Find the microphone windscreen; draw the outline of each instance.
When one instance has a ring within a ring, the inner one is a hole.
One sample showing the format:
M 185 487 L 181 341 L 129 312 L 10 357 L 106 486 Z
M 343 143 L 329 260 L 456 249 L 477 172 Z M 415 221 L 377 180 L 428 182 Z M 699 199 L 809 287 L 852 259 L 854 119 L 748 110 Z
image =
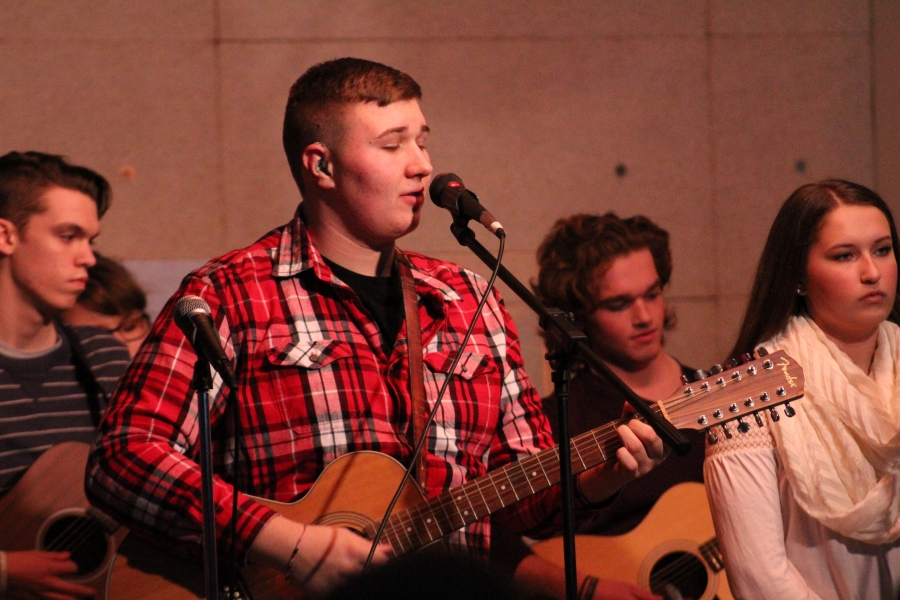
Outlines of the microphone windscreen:
M 207 315 L 211 315 L 211 310 L 207 302 L 203 299 L 197 296 L 188 295 L 181 298 L 176 302 L 174 309 L 174 316 L 177 323 L 183 323 L 191 314 L 202 313 Z
M 441 203 L 440 199 L 446 187 L 452 183 L 458 183 L 460 187 L 464 187 L 462 180 L 456 175 L 452 173 L 443 173 L 436 176 L 429 187 L 429 193 L 433 203 L 439 206 L 444 207 Z

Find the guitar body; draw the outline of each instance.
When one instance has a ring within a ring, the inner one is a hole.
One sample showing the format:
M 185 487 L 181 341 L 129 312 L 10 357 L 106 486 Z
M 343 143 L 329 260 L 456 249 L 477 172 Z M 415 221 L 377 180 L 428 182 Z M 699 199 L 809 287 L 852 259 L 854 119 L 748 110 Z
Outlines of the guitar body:
M 296 522 L 345 527 L 371 539 L 404 475 L 404 469 L 400 463 L 384 454 L 372 452 L 358 452 L 342 456 L 329 465 L 303 499 L 294 503 L 281 503 L 258 499 L 262 503 Z M 175 600 L 204 598 L 203 566 L 200 562 L 175 558 L 151 546 L 132 534 L 122 544 L 111 571 L 108 586 L 109 598 L 137 600 Z M 241 574 L 244 586 L 255 600 L 272 600 L 301 597 L 297 589 L 290 585 L 280 572 L 260 567 L 246 567 Z M 424 499 L 414 483 L 408 481 L 393 512 L 418 504 Z M 226 579 L 220 568 L 220 579 Z
M 108 569 L 112 563 L 115 551 L 125 534 L 109 519 L 92 510 L 84 494 L 84 476 L 89 448 L 86 443 L 68 442 L 54 446 L 42 454 L 17 483 L 0 501 L 0 547 L 7 551 L 30 550 L 70 551 L 73 560 L 79 565 L 79 573 L 70 579 L 96 589 L 97 598 L 105 599 L 105 583 Z
M 633 583 L 645 590 L 660 593 L 660 586 L 669 583 L 676 585 L 685 598 L 733 600 L 715 541 L 715 533 L 704 486 L 699 483 L 681 483 L 667 490 L 635 529 L 619 536 L 576 535 L 576 562 L 578 569 L 604 579 L 617 579 Z M 537 555 L 564 566 L 563 538 L 553 538 L 533 544 L 532 548 Z

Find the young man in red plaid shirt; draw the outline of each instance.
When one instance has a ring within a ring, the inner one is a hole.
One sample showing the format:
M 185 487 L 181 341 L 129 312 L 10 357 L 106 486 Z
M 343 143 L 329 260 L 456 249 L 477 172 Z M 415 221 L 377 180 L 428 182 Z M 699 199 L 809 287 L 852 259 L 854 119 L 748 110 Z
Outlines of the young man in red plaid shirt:
M 377 63 L 347 57 L 313 66 L 292 87 L 286 110 L 283 138 L 289 164 L 304 199 L 292 220 L 250 246 L 214 260 L 188 276 L 173 299 L 194 294 L 207 301 L 226 352 L 237 374 L 241 441 L 237 482 L 228 434 L 233 426 L 226 412 L 227 391 L 217 376 L 211 392 L 217 535 L 223 549 L 235 544 L 240 558 L 282 570 L 294 584 L 317 596 L 361 570 L 371 547 L 367 540 L 344 528 L 297 523 L 275 512 L 247 495 L 290 503 L 302 497 L 329 463 L 350 452 L 371 450 L 407 463 L 412 447 L 407 330 L 397 263 L 404 260 L 412 270 L 421 327 L 426 405 L 439 413 L 427 437 L 425 494 L 430 497 L 553 444 L 539 399 L 524 370 L 516 328 L 496 292 L 480 314 L 475 311 L 486 281 L 457 265 L 397 250 L 394 242 L 417 228 L 432 166 L 424 144 L 430 132 L 419 106 L 420 88 L 407 74 Z M 173 321 L 173 304 L 170 300 L 117 391 L 91 456 L 87 484 L 92 500 L 134 528 L 177 540 L 200 541 L 202 525 L 195 398 L 191 382 L 196 353 Z M 662 459 L 662 442 L 648 426 L 635 422 L 619 431 L 624 444 L 616 460 L 580 475 L 577 486 L 584 501 L 597 503 Z M 559 514 L 559 492 L 556 486 L 525 499 L 502 513 L 515 531 L 528 532 L 548 526 Z M 488 518 L 472 522 L 446 538 L 451 547 L 486 557 L 490 537 Z M 238 490 L 237 535 L 230 528 L 234 489 Z M 478 320 L 472 337 L 463 349 L 458 346 L 470 321 Z M 391 549 L 382 545 L 375 554 L 375 564 L 386 562 Z M 449 390 L 439 406 L 434 406 L 440 386 L 449 377 Z M 458 352 L 464 355 L 454 373 L 446 372 Z

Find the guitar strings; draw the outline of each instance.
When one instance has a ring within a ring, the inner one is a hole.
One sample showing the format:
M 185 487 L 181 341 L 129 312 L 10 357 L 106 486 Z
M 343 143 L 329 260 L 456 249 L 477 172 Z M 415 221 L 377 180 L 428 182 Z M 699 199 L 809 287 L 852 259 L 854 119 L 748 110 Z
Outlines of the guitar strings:
M 719 548 L 716 537 L 705 543 L 700 546 L 700 550 L 707 564 L 711 565 L 713 569 L 717 571 L 724 568 L 724 559 Z
M 79 551 L 83 550 L 90 540 L 100 534 L 106 543 L 106 532 L 100 523 L 86 514 L 84 515 L 73 516 L 73 522 L 67 525 L 44 549 L 48 551 L 69 551 L 74 555 Z M 104 542 L 104 555 L 106 550 L 106 546 Z
M 688 552 L 684 552 L 684 554 L 665 566 L 652 572 L 650 579 L 651 591 L 662 591 L 669 582 L 683 592 L 687 592 L 689 582 L 696 581 L 701 576 L 707 577 L 707 571 L 700 559 Z
M 664 567 L 652 572 L 650 578 L 651 590 L 658 591 L 663 589 L 666 583 L 681 584 L 680 591 L 687 592 L 686 583 L 697 580 L 700 575 L 707 577 L 707 587 L 709 579 L 707 570 L 701 558 L 706 558 L 707 563 L 721 564 L 721 555 L 719 554 L 717 540 L 713 539 L 703 544 L 698 547 L 701 559 L 687 551 L 681 556 Z
M 520 500 L 517 490 L 524 490 L 528 496 L 559 483 L 559 463 L 558 448 L 554 447 L 505 466 L 422 503 L 394 513 L 390 518 L 385 531 L 396 556 L 440 537 L 496 510 Z M 576 472 L 584 471 L 586 464 L 598 464 L 608 459 L 612 453 L 610 446 L 618 447 L 618 437 L 614 428 L 628 419 L 621 419 L 572 439 L 573 451 L 573 462 L 580 461 L 581 465 L 575 464 Z M 438 529 L 438 536 L 432 535 L 429 526 L 432 522 Z M 419 521 L 424 527 L 415 527 L 415 512 L 419 513 Z M 429 517 L 423 519 L 421 514 L 427 510 Z M 497 498 L 497 506 L 488 498 Z M 509 488 L 505 485 L 504 481 L 509 482 Z

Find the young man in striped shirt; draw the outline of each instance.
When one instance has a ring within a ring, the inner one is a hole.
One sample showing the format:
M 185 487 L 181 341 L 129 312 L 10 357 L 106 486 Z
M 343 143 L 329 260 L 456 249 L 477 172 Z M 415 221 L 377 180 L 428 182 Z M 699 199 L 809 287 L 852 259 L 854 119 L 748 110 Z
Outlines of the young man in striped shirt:
M 99 220 L 110 204 L 110 190 L 105 178 L 88 169 L 70 164 L 61 157 L 34 152 L 12 152 L 0 157 L 0 371 L 0 498 L 9 492 L 36 459 L 52 445 L 70 441 L 92 442 L 105 400 L 130 360 L 124 346 L 103 330 L 88 327 L 64 328 L 57 317 L 75 304 L 88 279 L 88 268 L 95 263 L 90 243 L 99 233 Z M 70 598 L 94 595 L 91 589 L 63 578 L 76 572 L 76 565 L 65 552 L 6 551 L 0 546 L 0 597 Z

